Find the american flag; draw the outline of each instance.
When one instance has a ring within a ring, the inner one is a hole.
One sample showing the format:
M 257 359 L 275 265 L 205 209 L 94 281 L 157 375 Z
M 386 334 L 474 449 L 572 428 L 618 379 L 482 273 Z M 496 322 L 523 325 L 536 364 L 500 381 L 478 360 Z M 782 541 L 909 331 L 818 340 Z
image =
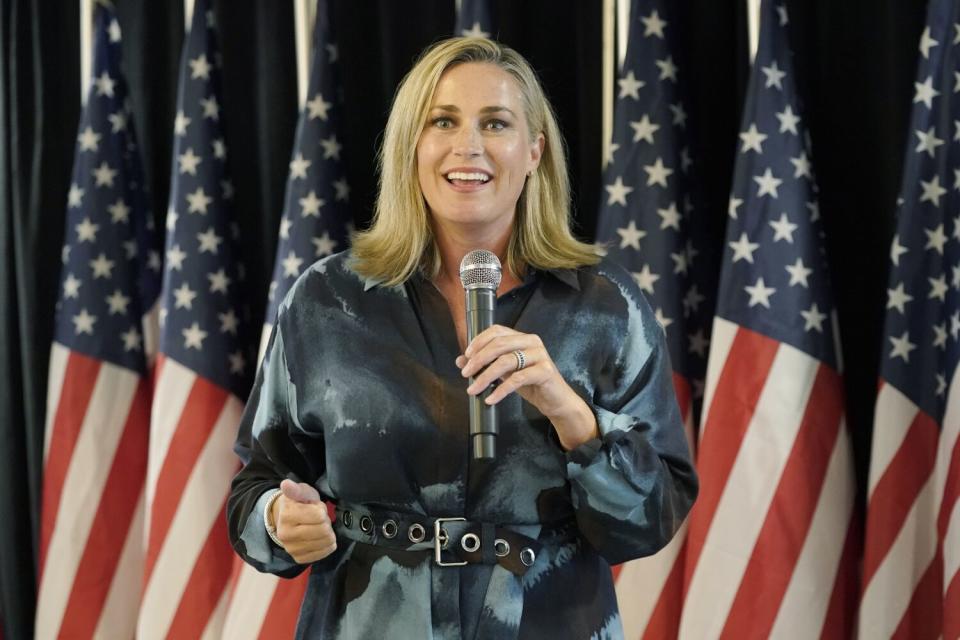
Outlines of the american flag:
M 144 481 L 146 476 L 152 384 L 150 373 L 157 344 L 156 305 L 160 288 L 161 261 L 146 198 L 138 150 L 120 66 L 120 28 L 110 8 L 96 4 L 93 73 L 79 127 L 67 213 L 60 291 L 56 309 L 55 339 L 51 350 L 46 432 L 40 555 L 41 573 L 35 629 L 37 638 L 70 637 L 132 637 L 135 631 L 143 564 Z
M 834 304 L 823 247 L 823 232 L 807 134 L 799 104 L 788 43 L 787 14 L 784 5 L 762 0 L 758 49 L 750 77 L 737 153 L 716 315 L 712 333 L 698 462 L 701 490 L 689 520 L 681 638 L 751 637 L 850 637 L 855 607 L 857 540 L 853 509 L 855 487 L 850 444 L 846 426 Z
M 338 77 L 340 64 L 327 1 L 319 0 L 312 42 L 312 63 L 306 103 L 300 114 L 288 178 L 274 271 L 269 293 L 267 317 L 261 340 L 261 354 L 265 349 L 279 305 L 300 273 L 315 261 L 347 247 L 352 221 L 339 125 L 342 109 L 342 92 Z M 308 577 L 307 573 L 291 580 L 260 573 L 238 558 L 238 578 L 231 599 L 223 636 L 236 639 L 264 637 L 265 632 L 276 638 L 292 637 Z
M 488 0 L 460 0 L 454 32 L 455 36 L 467 36 L 491 38 L 495 37 L 494 24 L 492 17 L 492 12 Z
M 693 263 L 698 253 L 691 234 L 694 225 L 690 173 L 692 164 L 686 144 L 687 116 L 678 86 L 679 69 L 672 53 L 673 23 L 666 0 L 634 0 L 631 4 L 625 60 L 620 71 L 615 109 L 613 139 L 606 148 L 604 179 L 605 190 L 600 209 L 597 237 L 612 258 L 629 270 L 651 304 L 666 336 L 674 371 L 674 385 L 691 444 L 694 423 L 693 388 L 701 385 L 706 365 L 709 306 L 705 288 L 694 279 Z M 625 634 L 629 638 L 676 637 L 682 599 L 684 529 L 680 531 L 666 548 L 654 556 L 615 567 L 616 587 Z
M 899 204 L 899 222 L 890 250 L 891 265 L 869 477 L 866 539 L 859 629 L 861 637 L 960 638 L 960 492 L 960 388 L 955 374 L 960 356 L 960 217 L 955 213 L 960 203 L 960 98 L 960 4 L 951 0 L 931 0 L 919 47 L 920 54 Z
M 167 235 L 160 316 L 160 355 L 152 413 L 147 488 L 147 548 L 144 589 L 138 628 L 139 638 L 219 636 L 226 609 L 233 554 L 228 542 L 224 512 L 231 479 L 239 466 L 231 449 L 248 389 L 253 355 L 242 348 L 246 314 L 239 298 L 244 278 L 235 243 L 238 232 L 230 206 L 233 190 L 226 171 L 227 152 L 222 133 L 219 76 L 220 57 L 216 47 L 214 17 L 207 0 L 196 0 L 181 60 L 169 205 L 166 220 Z

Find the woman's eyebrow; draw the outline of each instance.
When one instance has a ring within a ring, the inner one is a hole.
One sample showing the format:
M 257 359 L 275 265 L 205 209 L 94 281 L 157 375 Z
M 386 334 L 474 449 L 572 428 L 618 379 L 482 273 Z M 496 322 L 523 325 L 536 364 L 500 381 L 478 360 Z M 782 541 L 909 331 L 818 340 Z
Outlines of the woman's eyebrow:
M 484 114 L 502 112 L 506 112 L 513 116 L 517 115 L 512 110 L 507 107 L 498 105 L 494 105 L 481 108 L 480 112 Z M 460 113 L 461 110 L 456 105 L 434 105 L 431 110 L 438 110 L 453 113 Z

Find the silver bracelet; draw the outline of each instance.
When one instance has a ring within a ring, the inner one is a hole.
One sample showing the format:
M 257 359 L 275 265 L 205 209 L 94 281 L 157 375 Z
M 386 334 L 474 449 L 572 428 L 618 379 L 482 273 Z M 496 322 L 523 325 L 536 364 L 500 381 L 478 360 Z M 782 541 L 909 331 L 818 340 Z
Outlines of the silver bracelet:
M 284 548 L 284 546 L 277 536 L 276 527 L 271 524 L 269 517 L 274 502 L 282 495 L 282 491 L 279 489 L 275 489 L 269 497 L 265 505 L 263 513 L 263 518 L 264 526 L 269 537 L 275 544 L 281 548 Z

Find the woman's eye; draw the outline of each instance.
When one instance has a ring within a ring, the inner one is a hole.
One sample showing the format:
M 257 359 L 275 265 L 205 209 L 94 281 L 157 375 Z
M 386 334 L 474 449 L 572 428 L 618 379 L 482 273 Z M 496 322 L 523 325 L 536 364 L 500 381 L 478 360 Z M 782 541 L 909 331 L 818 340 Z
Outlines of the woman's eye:
M 447 117 L 436 117 L 431 123 L 436 127 L 442 129 L 447 129 L 452 127 L 453 123 L 451 119 Z
M 508 126 L 507 123 L 501 120 L 491 120 L 486 123 L 486 127 L 488 130 L 499 131 L 504 129 Z

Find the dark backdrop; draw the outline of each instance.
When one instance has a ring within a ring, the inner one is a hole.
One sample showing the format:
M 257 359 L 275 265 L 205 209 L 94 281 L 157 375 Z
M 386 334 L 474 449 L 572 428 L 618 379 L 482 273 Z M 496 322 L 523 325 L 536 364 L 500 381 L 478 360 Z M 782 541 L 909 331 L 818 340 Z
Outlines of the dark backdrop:
M 0 0 L 0 48 L 3 62 L 0 95 L 0 477 L 0 607 L 8 638 L 29 638 L 32 629 L 46 378 L 66 202 L 79 109 L 78 0 Z M 805 97 L 839 309 L 847 377 L 849 423 L 854 434 L 859 478 L 865 478 L 885 296 L 887 259 L 910 105 L 917 47 L 926 8 L 923 0 L 787 0 L 801 91 Z M 223 52 L 225 125 L 255 320 L 261 321 L 272 267 L 286 174 L 297 114 L 292 2 L 277 0 L 221 0 L 215 2 Z M 538 70 L 558 113 L 568 142 L 578 232 L 592 241 L 600 193 L 601 105 L 601 0 L 494 0 L 500 39 L 522 52 Z M 453 0 L 332 0 L 345 75 L 346 122 L 343 133 L 354 214 L 358 227 L 369 221 L 375 189 L 374 155 L 396 83 L 425 45 L 449 34 L 454 21 Z M 677 0 L 673 26 L 680 35 L 681 79 L 689 96 L 694 156 L 714 254 L 720 251 L 747 68 L 744 0 Z M 180 0 L 116 0 L 124 41 L 124 62 L 156 218 L 162 223 L 168 194 L 177 69 L 183 36 L 183 9 Z

